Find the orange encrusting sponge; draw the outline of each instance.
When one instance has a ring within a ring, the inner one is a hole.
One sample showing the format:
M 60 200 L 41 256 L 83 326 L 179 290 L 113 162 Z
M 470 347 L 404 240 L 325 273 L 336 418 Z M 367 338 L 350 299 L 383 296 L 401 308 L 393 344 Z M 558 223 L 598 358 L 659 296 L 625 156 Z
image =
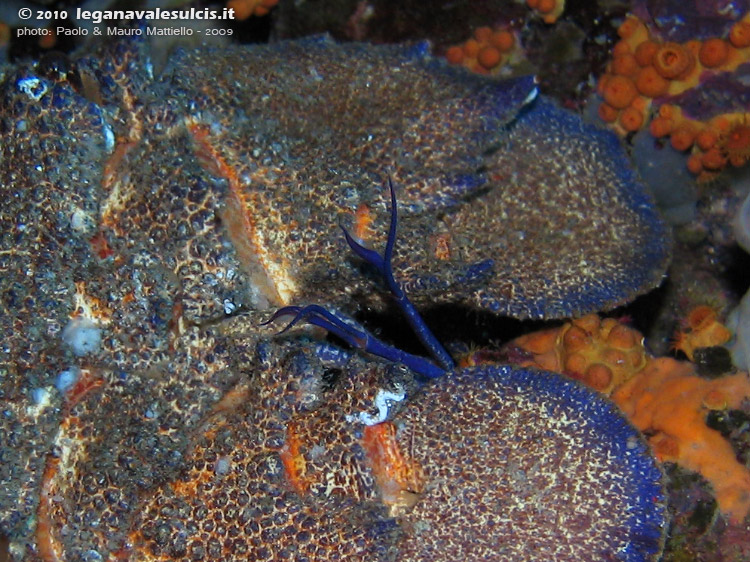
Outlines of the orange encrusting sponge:
M 750 510 L 750 471 L 738 461 L 730 443 L 717 431 L 708 427 L 704 421 L 708 411 L 739 407 L 742 400 L 750 394 L 750 379 L 746 372 L 710 380 L 698 377 L 692 364 L 668 358 L 651 359 L 645 369 L 620 387 L 612 397 L 637 428 L 650 435 L 649 440 L 656 455 L 661 461 L 671 461 L 703 475 L 713 487 L 720 510 L 736 523 L 742 521 Z

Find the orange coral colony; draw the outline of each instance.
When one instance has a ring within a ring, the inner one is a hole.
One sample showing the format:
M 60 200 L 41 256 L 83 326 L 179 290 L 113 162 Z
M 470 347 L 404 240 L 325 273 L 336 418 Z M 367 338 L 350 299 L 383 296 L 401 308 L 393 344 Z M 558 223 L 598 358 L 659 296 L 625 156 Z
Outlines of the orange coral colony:
M 688 161 L 688 168 L 695 174 L 702 174 L 702 178 L 711 178 L 710 174 L 720 170 L 730 164 L 736 167 L 743 166 L 750 158 L 750 113 L 729 113 L 720 115 L 703 122 L 687 118 L 677 106 L 665 104 L 660 107 L 659 116 L 652 121 L 651 132 L 658 137 L 671 135 L 670 142 L 675 149 L 683 151 L 691 151 Z M 685 127 L 694 132 L 688 137 L 675 139 L 675 132 L 685 131 Z
M 525 335 L 515 340 L 513 344 L 532 354 L 532 358 L 521 366 L 537 366 L 544 369 L 559 372 L 581 381 L 607 395 L 645 366 L 647 358 L 641 334 L 617 320 L 610 318 L 601 319 L 596 315 L 592 314 L 579 319 L 575 319 L 561 327 Z
M 603 89 L 602 95 L 606 103 L 616 109 L 623 109 L 628 107 L 638 94 L 635 84 L 631 79 L 625 76 L 615 75 L 608 79 Z
M 598 109 L 599 117 L 623 135 L 638 130 L 649 122 L 649 115 L 653 100 L 667 95 L 675 96 L 697 86 L 702 75 L 708 72 L 731 72 L 741 64 L 750 61 L 750 13 L 733 26 L 727 38 L 712 37 L 704 41 L 695 40 L 684 43 L 662 42 L 651 36 L 644 23 L 634 16 L 629 16 L 617 31 L 621 39 L 613 48 L 613 58 L 599 82 L 597 90 L 604 101 Z M 670 137 L 670 142 L 677 151 L 692 151 L 688 161 L 690 171 L 706 179 L 727 165 L 742 166 L 750 159 L 750 127 L 746 124 L 749 114 L 725 114 L 703 122 L 686 118 L 679 107 L 662 104 L 648 127 L 656 138 Z
M 513 31 L 503 28 L 493 29 L 489 27 L 481 27 L 475 30 L 474 35 L 463 44 L 450 47 L 445 52 L 446 59 L 453 64 L 460 64 L 475 72 L 484 74 L 496 72 L 512 59 L 520 56 L 517 39 Z
M 590 315 L 568 322 L 562 326 L 525 335 L 509 343 L 505 351 L 512 357 L 521 355 L 520 365 L 561 372 L 610 395 L 638 429 L 647 434 L 656 456 L 662 461 L 674 462 L 703 475 L 713 487 L 720 510 L 735 522 L 742 521 L 750 511 L 750 471 L 738 461 L 730 443 L 720 433 L 706 426 L 705 417 L 709 410 L 738 408 L 744 399 L 750 397 L 750 377 L 746 372 L 710 380 L 699 377 L 693 364 L 668 358 L 651 358 L 646 354 L 641 333 L 613 319 Z M 707 307 L 699 307 L 690 314 L 687 323 L 691 330 L 693 346 L 718 345 L 715 311 Z

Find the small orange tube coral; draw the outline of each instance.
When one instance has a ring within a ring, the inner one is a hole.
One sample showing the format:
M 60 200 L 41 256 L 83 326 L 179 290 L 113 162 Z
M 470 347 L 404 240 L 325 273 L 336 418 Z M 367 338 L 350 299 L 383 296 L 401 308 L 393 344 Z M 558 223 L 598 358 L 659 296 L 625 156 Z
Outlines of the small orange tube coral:
M 720 433 L 706 426 L 705 417 L 710 409 L 738 408 L 744 397 L 750 395 L 750 378 L 744 373 L 709 380 L 699 377 L 691 364 L 668 358 L 659 358 L 649 362 L 645 369 L 620 387 L 612 396 L 636 427 L 651 435 L 649 440 L 659 460 L 676 462 L 688 469 L 701 473 L 713 487 L 720 510 L 735 522 L 741 522 L 750 510 L 750 471 L 738 462 L 730 443 L 723 438 Z
M 464 57 L 464 52 L 462 47 L 458 46 L 451 46 L 446 50 L 445 55 L 446 59 L 452 64 L 462 64 Z
M 638 90 L 642 95 L 653 98 L 659 97 L 667 93 L 669 86 L 669 82 L 659 74 L 653 66 L 647 66 L 638 73 L 635 83 Z
M 627 76 L 635 75 L 639 70 L 639 66 L 634 56 L 630 52 L 616 57 L 612 60 L 611 67 L 613 73 L 615 74 Z
M 750 22 L 742 21 L 733 25 L 730 31 L 729 39 L 732 45 L 737 48 L 744 48 L 750 46 Z
M 741 122 L 734 125 L 726 134 L 722 136 L 721 143 L 722 152 L 731 160 L 735 160 L 743 163 L 750 158 L 750 126 Z
M 487 43 L 492 35 L 492 29 L 487 26 L 483 26 L 476 29 L 474 33 L 474 36 L 479 43 Z
M 625 40 L 629 39 L 636 33 L 638 29 L 642 24 L 638 18 L 634 17 L 628 17 L 619 27 L 617 31 L 620 37 Z
M 659 44 L 651 40 L 645 40 L 636 47 L 634 56 L 641 67 L 645 67 L 651 65 L 652 62 L 656 53 L 659 49 Z
M 552 12 L 555 8 L 555 4 L 556 4 L 555 0 L 539 0 L 536 4 L 536 10 L 543 14 L 548 14 Z
M 703 167 L 702 163 L 701 158 L 698 154 L 691 154 L 688 159 L 686 164 L 688 169 L 692 174 L 697 175 L 703 171 Z
M 469 38 L 464 44 L 463 48 L 465 56 L 475 58 L 478 54 L 481 47 L 478 41 L 473 38 Z
M 727 159 L 715 146 L 702 155 L 701 160 L 703 167 L 709 170 L 719 170 L 725 167 L 727 163 Z
M 487 46 L 480 50 L 477 56 L 477 60 L 480 65 L 486 69 L 489 70 L 501 63 L 502 55 L 499 50 L 492 46 Z
M 712 68 L 720 66 L 727 60 L 729 52 L 729 45 L 723 40 L 719 38 L 712 38 L 703 42 L 700 47 L 699 56 L 699 60 L 702 65 L 708 68 Z
M 693 145 L 696 134 L 692 126 L 687 123 L 682 123 L 673 130 L 671 134 L 670 141 L 672 146 L 675 150 L 682 151 L 688 150 Z
M 634 100 L 638 93 L 634 83 L 631 79 L 624 76 L 616 75 L 606 81 L 603 93 L 604 100 L 610 105 L 616 109 L 623 109 L 628 106 Z
M 672 129 L 672 121 L 664 117 L 656 117 L 651 121 L 650 126 L 650 131 L 652 135 L 656 138 L 660 138 L 666 136 L 670 134 Z
M 670 79 L 674 79 L 688 73 L 695 66 L 695 61 L 691 52 L 681 45 L 673 42 L 667 42 L 662 45 L 654 55 L 653 64 L 656 70 L 663 78 Z
M 629 132 L 634 132 L 640 129 L 643 123 L 644 119 L 642 112 L 639 111 L 633 107 L 627 107 L 620 115 L 620 122 L 624 129 Z
M 601 119 L 605 122 L 609 123 L 613 122 L 617 119 L 618 115 L 618 111 L 611 106 L 605 102 L 604 102 L 599 105 L 598 110 L 598 114 Z
M 534 10 L 542 16 L 545 23 L 552 24 L 560 17 L 564 9 L 564 0 L 525 0 L 528 7 Z
M 494 32 L 490 38 L 489 43 L 504 53 L 509 52 L 515 45 L 515 37 L 510 31 L 500 29 Z
M 614 57 L 621 56 L 626 54 L 630 54 L 632 51 L 630 45 L 626 41 L 622 40 L 616 43 L 613 48 L 612 52 Z
M 718 135 L 711 128 L 706 128 L 701 130 L 696 137 L 696 143 L 701 150 L 706 151 L 716 144 L 718 139 Z

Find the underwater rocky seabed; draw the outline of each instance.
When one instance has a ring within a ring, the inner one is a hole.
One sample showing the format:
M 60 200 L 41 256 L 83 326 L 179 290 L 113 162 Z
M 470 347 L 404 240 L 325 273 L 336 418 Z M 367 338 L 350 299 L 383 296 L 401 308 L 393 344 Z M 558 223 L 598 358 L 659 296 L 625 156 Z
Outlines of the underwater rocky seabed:
M 147 150 L 126 148 L 105 172 L 124 185 L 134 185 L 155 170 L 157 179 L 174 172 L 184 184 L 204 185 L 204 192 L 189 194 L 187 208 L 191 233 L 205 233 L 205 244 L 192 242 L 182 248 L 169 245 L 170 236 L 179 241 L 187 235 L 181 230 L 164 232 L 158 225 L 173 213 L 183 216 L 183 210 L 167 203 L 167 211 L 152 203 L 186 195 L 181 193 L 147 196 L 126 212 L 122 210 L 131 200 L 113 201 L 109 225 L 119 236 L 109 238 L 97 237 L 92 221 L 97 212 L 90 205 L 91 193 L 76 192 L 76 200 L 72 207 L 61 204 L 49 224 L 39 228 L 33 227 L 34 217 L 4 217 L 4 223 L 17 225 L 13 232 L 4 232 L 6 243 L 22 245 L 27 242 L 29 229 L 37 239 L 47 244 L 41 259 L 57 268 L 70 259 L 86 256 L 79 268 L 60 284 L 69 287 L 63 297 L 55 297 L 57 280 L 40 278 L 35 281 L 44 300 L 33 294 L 23 294 L 23 281 L 10 286 L 4 303 L 8 309 L 27 310 L 30 319 L 38 307 L 55 307 L 64 312 L 51 319 L 29 321 L 30 330 L 19 330 L 30 343 L 11 340 L 18 348 L 18 369 L 38 361 L 23 381 L 10 382 L 6 373 L 3 390 L 4 398 L 11 396 L 26 408 L 32 402 L 48 438 L 64 407 L 60 396 L 66 389 L 66 372 L 78 380 L 85 380 L 80 371 L 97 371 L 115 389 L 126 368 L 151 370 L 135 385 L 145 396 L 133 409 L 141 409 L 148 420 L 164 420 L 166 416 L 181 416 L 187 426 L 194 425 L 236 381 L 233 368 L 247 360 L 247 349 L 212 350 L 210 340 L 222 336 L 198 329 L 196 319 L 216 318 L 217 294 L 224 310 L 247 298 L 241 295 L 250 281 L 242 279 L 239 287 L 214 274 L 206 277 L 206 270 L 226 271 L 226 242 L 217 225 L 212 224 L 211 207 L 221 205 L 217 197 L 233 179 L 223 166 L 231 163 L 232 149 L 243 144 L 231 134 L 219 139 L 229 151 L 218 155 L 220 145 L 210 135 L 225 135 L 214 131 L 202 131 L 198 122 L 189 135 L 178 133 L 170 139 L 150 138 Z M 748 258 L 735 244 L 730 225 L 742 202 L 742 185 L 747 182 L 739 174 L 734 177 L 724 177 L 702 188 L 697 198 L 695 218 L 675 228 L 672 265 L 666 282 L 658 289 L 613 312 L 615 316 L 630 315 L 635 325 L 646 334 L 649 347 L 657 355 L 668 353 L 669 342 L 680 319 L 691 305 L 707 302 L 723 311 L 733 308 L 747 289 Z M 698 476 L 673 466 L 666 466 L 670 484 L 670 509 L 674 515 L 664 560 L 747 560 L 748 534 L 728 525 L 718 513 L 710 492 Z M 435 326 L 440 339 L 447 342 L 455 341 L 455 331 L 446 327 L 448 314 L 461 328 L 462 344 L 487 345 L 499 342 L 542 326 L 539 322 L 505 321 L 487 313 L 478 313 L 465 306 L 430 306 L 431 299 L 440 288 L 429 289 L 419 301 L 429 324 Z M 193 324 L 185 328 L 194 351 L 186 353 L 167 369 L 172 372 L 188 365 L 198 365 L 207 388 L 183 390 L 192 404 L 188 411 L 171 411 L 166 407 L 176 392 L 158 371 L 165 358 L 157 356 L 168 348 L 158 334 L 179 334 L 173 324 L 181 317 L 192 319 Z M 354 273 L 343 273 L 356 294 L 341 301 L 341 310 L 355 312 L 373 330 L 419 353 L 419 347 L 408 334 L 391 327 L 403 324 L 397 313 L 383 306 L 372 293 L 383 291 L 369 277 L 362 281 L 353 280 Z M 102 182 L 99 170 L 85 170 L 85 164 L 91 157 L 111 150 L 104 118 L 94 112 L 80 121 L 74 116 L 73 127 L 80 126 L 82 134 L 89 135 L 89 143 L 76 148 L 71 155 L 80 167 L 69 180 L 92 190 Z M 731 440 L 741 462 L 747 466 L 750 454 L 747 428 L 750 417 L 750 407 L 738 412 L 712 414 L 710 424 Z M 114 115 L 116 137 L 127 134 L 133 135 L 137 124 L 179 131 L 168 106 L 163 112 L 139 113 L 137 106 Z M 141 434 L 132 427 L 117 427 L 115 431 L 131 441 L 137 458 L 156 451 L 162 454 L 180 449 L 188 437 L 156 432 L 159 443 L 143 444 Z M 143 69 L 127 67 L 98 69 L 116 77 L 115 83 L 107 84 L 102 95 L 122 102 L 122 91 L 132 91 L 132 85 L 145 77 L 135 74 Z M 118 369 L 107 366 L 61 370 L 60 365 L 83 364 L 73 356 L 84 356 L 97 348 L 113 354 Z M 165 473 L 152 475 L 135 472 L 134 477 L 145 479 L 140 485 L 147 489 L 156 481 L 170 478 L 181 461 L 167 457 L 159 461 Z M 100 325 L 69 324 L 66 318 L 72 311 L 71 302 L 81 304 L 98 319 Z M 209 166 L 215 176 L 224 180 L 205 180 L 205 175 L 184 160 L 184 154 L 196 152 L 195 144 L 203 160 L 214 160 Z M 34 519 L 34 499 L 18 519 L 3 521 L 5 532 L 15 536 L 23 525 Z M 159 265 L 159 258 L 142 250 L 154 242 L 166 245 L 176 257 L 164 267 Z M 43 204 L 49 192 L 44 189 L 45 174 L 30 174 L 38 180 L 37 191 L 29 191 L 35 204 Z M 138 214 L 156 212 L 156 226 L 141 234 L 135 234 L 141 227 Z M 346 248 L 337 242 L 338 232 L 336 228 L 320 253 L 345 252 Z M 383 212 L 373 219 L 374 245 L 386 231 Z M 115 308 L 109 300 L 114 292 L 131 312 L 116 311 L 110 319 L 107 310 Z M 411 233 L 425 232 L 423 224 L 409 224 L 408 218 L 405 225 L 407 245 Z M 48 338 L 56 342 L 50 347 L 45 346 L 40 360 L 34 353 L 38 341 Z M 174 280 L 173 270 L 179 270 L 180 261 L 184 264 L 187 283 Z M 64 235 L 69 238 L 73 248 L 63 251 L 55 248 Z M 178 306 L 171 295 L 178 287 L 188 296 Z M 145 331 L 126 323 L 145 319 L 152 325 Z M 331 296 L 314 291 L 308 298 L 327 303 Z M 383 180 L 376 165 L 369 180 L 376 186 Z M 396 275 L 403 273 L 410 261 L 402 253 Z M 130 162 L 148 162 L 143 172 L 129 168 Z M 201 100 L 201 110 L 209 114 L 216 109 L 206 100 Z M 367 196 L 377 205 L 382 205 L 382 197 L 374 190 Z M 126 236 L 135 235 L 138 252 L 133 254 Z M 152 384 L 159 386 L 159 400 L 149 400 Z M 447 154 L 443 160 L 451 163 L 469 156 Z M 40 95 L 33 82 L 27 82 L 29 97 Z M 133 264 L 118 263 L 118 254 L 132 256 Z M 55 146 L 42 143 L 37 148 L 54 155 Z M 373 159 L 385 168 L 388 151 Z M 13 438 L 21 441 L 27 437 L 33 443 L 35 436 L 20 432 Z M 189 76 L 175 77 L 176 88 L 181 88 Z M 420 204 L 419 192 L 404 204 Z M 423 256 L 413 255 L 412 263 L 427 263 Z M 105 493 L 117 494 L 117 483 L 112 483 Z M 90 105 L 73 106 L 84 116 Z M 4 324 L 4 330 L 18 330 L 18 324 Z M 400 180 L 409 183 L 408 166 Z M 161 169 L 162 150 L 169 164 Z M 53 138 L 57 131 L 45 130 L 42 134 Z M 121 269 L 113 274 L 105 273 L 113 265 Z M 64 513 L 77 525 L 76 513 Z M 448 177 L 444 184 L 455 187 L 456 181 Z M 137 311 L 140 307 L 150 310 L 148 317 Z M 175 309 L 185 306 L 186 312 L 175 315 Z M 276 146 L 258 148 L 274 153 Z M 40 117 L 32 114 L 27 117 L 29 123 Z M 466 143 L 480 142 L 468 135 Z M 64 201 L 67 194 L 61 193 L 56 201 Z M 267 170 L 255 170 L 254 174 L 269 174 Z M 110 407 L 114 416 L 117 409 L 114 401 Z M 110 513 L 116 525 L 119 514 Z M 115 328 L 115 323 L 125 321 L 125 325 Z M 68 432 L 86 431 L 68 427 Z M 704 368 L 711 370 L 710 357 Z M 215 181 L 213 185 L 205 186 L 204 181 Z M 107 326 L 102 337 L 99 327 Z M 44 467 L 37 464 L 34 470 L 41 471 Z M 64 490 L 65 481 L 56 483 Z M 324 231 L 327 225 L 314 225 Z M 325 175 L 319 181 L 331 181 Z M 61 91 L 69 89 L 63 82 Z M 202 287 L 208 281 L 210 289 Z

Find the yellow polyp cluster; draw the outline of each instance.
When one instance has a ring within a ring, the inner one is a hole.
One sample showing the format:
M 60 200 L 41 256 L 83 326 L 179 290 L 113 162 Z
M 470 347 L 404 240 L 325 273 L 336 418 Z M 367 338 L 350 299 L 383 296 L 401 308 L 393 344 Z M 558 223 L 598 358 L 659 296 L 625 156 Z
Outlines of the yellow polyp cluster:
M 686 318 L 684 329 L 676 333 L 672 348 L 681 351 L 692 361 L 694 361 L 694 353 L 696 349 L 722 345 L 728 342 L 732 336 L 731 332 L 719 321 L 717 312 L 709 306 L 701 305 L 693 309 Z
M 501 28 L 493 29 L 489 27 L 481 27 L 475 30 L 473 37 L 462 44 L 449 47 L 445 53 L 446 59 L 453 64 L 460 64 L 475 72 L 485 74 L 495 73 L 506 64 L 521 56 L 521 50 L 515 33 L 509 29 Z
M 609 394 L 617 387 L 645 367 L 647 358 L 641 334 L 617 320 L 610 318 L 602 319 L 598 316 L 593 314 L 572 321 L 557 329 L 541 331 L 523 336 L 512 342 L 517 346 L 531 353 L 533 357 L 525 366 L 538 366 L 544 369 L 563 373 L 575 379 L 580 380 L 602 393 Z
M 678 106 L 661 103 L 653 119 L 649 122 L 653 102 L 664 96 L 675 96 L 698 86 L 707 74 L 734 71 L 739 65 L 750 61 L 750 13 L 733 25 L 727 38 L 714 37 L 702 41 L 692 40 L 684 43 L 664 42 L 651 35 L 643 22 L 634 16 L 629 16 L 618 30 L 620 41 L 614 46 L 612 59 L 598 84 L 598 92 L 604 101 L 598 108 L 599 117 L 623 135 L 648 125 L 651 133 L 658 138 L 669 138 L 670 143 L 677 151 L 691 151 L 687 166 L 692 173 L 707 179 L 728 165 L 743 166 L 750 157 L 750 128 L 747 124 L 749 113 L 722 114 L 704 122 L 687 118 Z
M 564 0 L 526 0 L 526 5 L 542 17 L 543 21 L 548 24 L 554 24 L 564 11 L 565 4 Z
M 227 8 L 234 10 L 235 19 L 240 21 L 245 20 L 252 16 L 262 16 L 267 15 L 270 11 L 278 2 L 278 0 L 229 0 L 226 5 Z
M 720 510 L 733 521 L 742 521 L 750 511 L 750 470 L 738 462 L 731 444 L 718 432 L 706 426 L 706 415 L 711 410 L 737 409 L 750 393 L 750 376 L 745 372 L 709 380 L 699 376 L 693 364 L 669 358 L 653 358 L 646 353 L 641 334 L 617 321 L 590 315 L 567 323 L 560 327 L 524 335 L 510 343 L 505 353 L 512 357 L 519 356 L 526 358 L 518 362 L 521 366 L 534 367 L 566 374 L 610 395 L 637 428 L 646 434 L 657 458 L 665 462 L 674 462 L 686 468 L 700 473 L 712 485 Z M 715 312 L 705 305 L 693 311 L 687 321 L 694 334 L 689 342 L 694 348 L 715 345 L 723 338 Z M 477 362 L 481 354 L 475 351 L 471 357 Z

